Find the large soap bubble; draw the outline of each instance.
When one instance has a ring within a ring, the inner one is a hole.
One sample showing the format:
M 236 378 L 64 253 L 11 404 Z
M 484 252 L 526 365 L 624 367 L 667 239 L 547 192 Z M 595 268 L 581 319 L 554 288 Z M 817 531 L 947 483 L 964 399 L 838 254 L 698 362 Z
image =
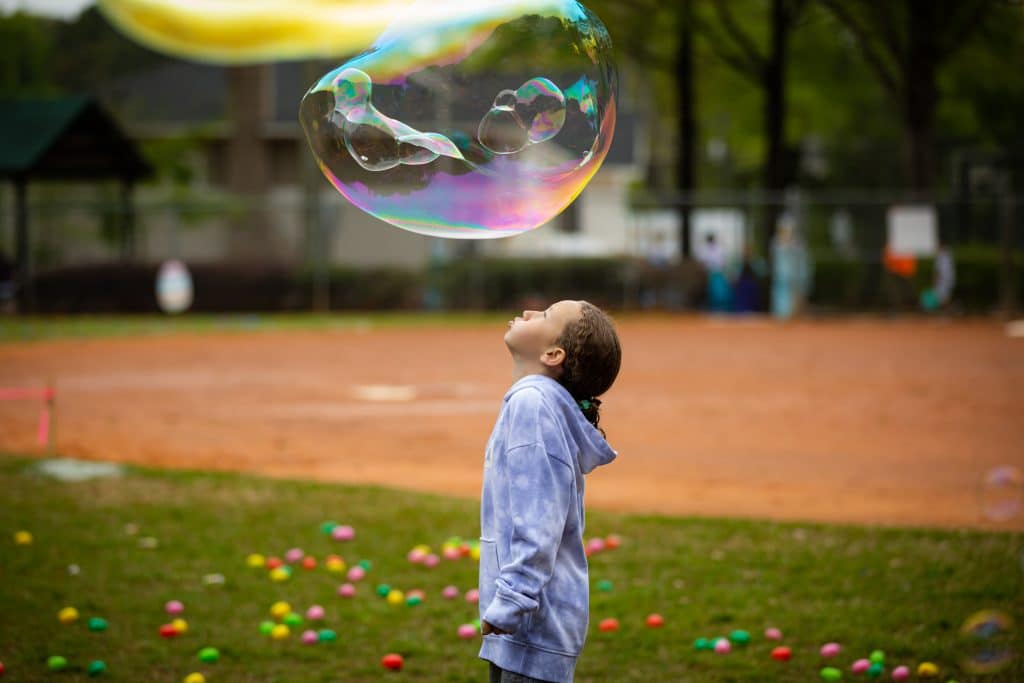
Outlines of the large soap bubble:
M 333 185 L 356 206 L 396 226 L 424 235 L 475 239 L 511 236 L 537 227 L 561 212 L 582 191 L 606 157 L 614 132 L 617 79 L 608 32 L 595 15 L 574 0 L 494 0 L 469 4 L 455 0 L 420 0 L 382 34 L 369 50 L 324 76 L 305 94 L 300 107 L 300 119 L 320 168 Z
M 320 57 L 337 57 L 362 51 L 396 16 L 400 16 L 414 0 L 187 0 L 98 0 L 99 7 L 108 20 L 135 41 L 159 51 L 180 57 L 218 63 L 248 63 L 274 60 Z

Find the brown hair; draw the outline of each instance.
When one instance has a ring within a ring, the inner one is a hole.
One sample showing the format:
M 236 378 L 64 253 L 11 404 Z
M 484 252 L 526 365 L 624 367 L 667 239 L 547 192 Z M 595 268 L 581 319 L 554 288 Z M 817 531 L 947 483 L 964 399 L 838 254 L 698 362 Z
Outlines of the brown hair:
M 580 406 L 587 420 L 598 429 L 600 401 L 596 399 L 611 387 L 619 372 L 621 361 L 621 347 L 614 324 L 609 316 L 599 308 L 588 302 L 581 301 L 581 318 L 567 324 L 557 342 L 565 351 L 566 356 L 562 366 L 562 374 L 558 379 Z

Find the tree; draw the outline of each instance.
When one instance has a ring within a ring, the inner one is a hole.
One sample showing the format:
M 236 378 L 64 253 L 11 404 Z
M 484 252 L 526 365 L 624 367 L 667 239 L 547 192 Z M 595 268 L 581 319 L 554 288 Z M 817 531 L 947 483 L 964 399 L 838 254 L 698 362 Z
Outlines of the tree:
M 823 0 L 824 5 L 853 33 L 864 59 L 871 67 L 899 114 L 903 130 L 905 173 L 910 187 L 916 194 L 927 193 L 934 186 L 936 165 L 935 138 L 936 113 L 939 101 L 938 72 L 979 26 L 995 0 L 903 0 L 899 2 L 876 2 L 872 0 Z

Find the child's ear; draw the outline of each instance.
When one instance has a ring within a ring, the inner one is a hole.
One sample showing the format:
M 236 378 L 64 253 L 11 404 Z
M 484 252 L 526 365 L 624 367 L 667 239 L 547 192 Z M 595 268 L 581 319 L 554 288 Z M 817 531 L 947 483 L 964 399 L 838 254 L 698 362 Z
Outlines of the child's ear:
M 550 368 L 557 368 L 561 366 L 565 360 L 566 354 L 565 350 L 561 347 L 555 346 L 545 350 L 540 360 L 546 366 Z

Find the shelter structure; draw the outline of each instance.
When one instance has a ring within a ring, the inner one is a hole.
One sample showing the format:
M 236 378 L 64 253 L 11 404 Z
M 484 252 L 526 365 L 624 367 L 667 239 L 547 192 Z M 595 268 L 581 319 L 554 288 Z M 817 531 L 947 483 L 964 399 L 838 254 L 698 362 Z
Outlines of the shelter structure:
M 138 181 L 152 176 L 153 169 L 143 158 L 134 142 L 125 135 L 111 116 L 92 98 L 84 95 L 43 99 L 0 99 L 0 180 L 13 183 L 15 201 L 15 234 L 14 275 L 20 311 L 33 310 L 31 245 L 27 191 L 30 182 L 47 181 L 94 183 L 107 180 L 119 181 L 121 189 L 119 213 L 122 257 L 132 254 L 134 238 L 134 186 Z

